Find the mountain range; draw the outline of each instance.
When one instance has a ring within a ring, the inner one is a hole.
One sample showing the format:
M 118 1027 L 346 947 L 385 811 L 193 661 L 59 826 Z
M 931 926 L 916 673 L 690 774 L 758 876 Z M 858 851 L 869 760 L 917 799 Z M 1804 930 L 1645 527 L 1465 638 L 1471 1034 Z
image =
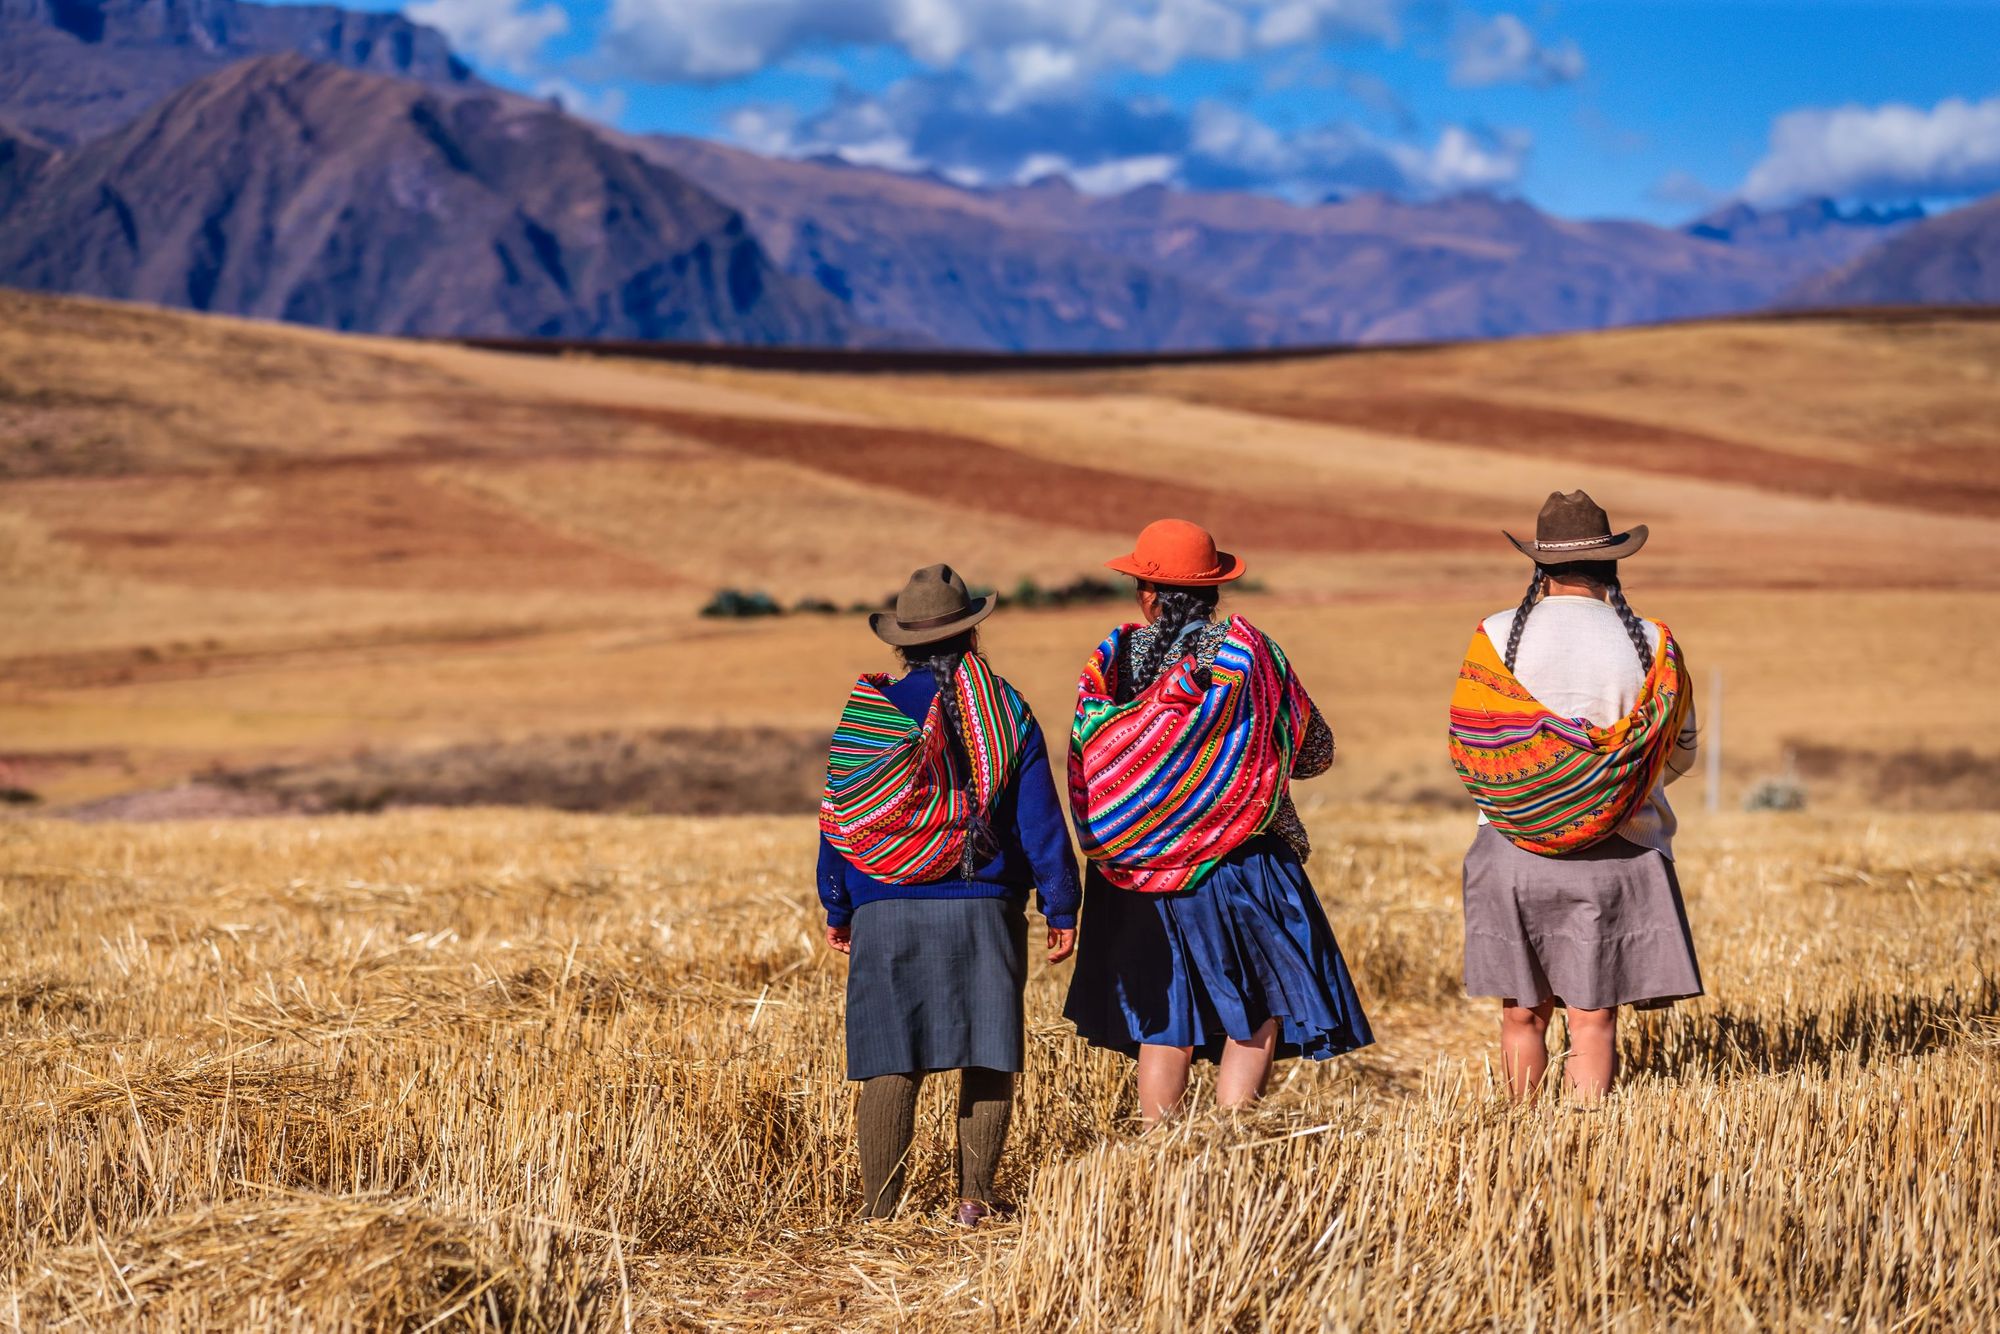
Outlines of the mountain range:
M 1916 210 L 1844 210 L 1822 200 L 1770 212 L 1733 204 L 1684 228 L 1553 218 L 1522 201 L 1475 193 L 1416 203 L 1373 193 L 1303 206 L 1251 193 L 1194 193 L 1156 186 L 1101 198 L 1056 179 L 990 190 L 830 161 L 775 160 L 702 140 L 620 133 L 482 82 L 437 32 L 395 15 L 217 0 L 0 0 L 0 282 L 380 332 L 673 339 L 758 343 L 1102 351 L 1470 338 L 1603 327 L 1808 301 L 1995 300 L 1993 210 L 1965 209 L 1925 222 Z
M 742 215 L 678 176 L 596 133 L 587 124 L 533 101 L 449 92 L 289 55 L 253 57 L 191 83 L 122 128 L 61 153 L 16 141 L 19 182 L 1 187 L 13 201 L 0 218 L 0 270 L 14 286 L 95 294 L 366 331 L 802 343 L 849 342 L 852 329 L 843 307 L 820 287 L 781 272 L 748 232 Z

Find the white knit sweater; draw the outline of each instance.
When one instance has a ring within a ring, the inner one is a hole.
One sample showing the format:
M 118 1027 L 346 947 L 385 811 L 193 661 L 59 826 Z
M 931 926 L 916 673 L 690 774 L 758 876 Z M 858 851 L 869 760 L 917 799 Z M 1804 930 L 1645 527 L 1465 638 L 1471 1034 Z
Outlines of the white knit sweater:
M 1565 717 L 1584 718 L 1598 726 L 1607 726 L 1633 711 L 1645 680 L 1632 640 L 1614 607 L 1588 596 L 1555 595 L 1536 603 L 1524 629 L 1514 669 L 1515 678 L 1546 708 Z M 1663 788 L 1692 769 L 1698 748 L 1698 729 L 1692 702 L 1661 783 L 1616 833 L 1625 839 L 1670 857 L 1677 821 Z M 1504 656 L 1516 609 L 1490 615 L 1483 624 L 1488 637 Z M 1650 649 L 1657 651 L 1659 632 L 1649 621 L 1645 626 Z

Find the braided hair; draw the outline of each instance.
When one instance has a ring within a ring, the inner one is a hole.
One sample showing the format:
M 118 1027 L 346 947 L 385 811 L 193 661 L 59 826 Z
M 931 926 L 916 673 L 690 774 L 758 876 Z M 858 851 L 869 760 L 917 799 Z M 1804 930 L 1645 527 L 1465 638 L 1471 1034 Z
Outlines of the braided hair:
M 1522 598 L 1511 625 L 1504 656 L 1505 666 L 1510 674 L 1514 671 L 1520 643 L 1526 622 L 1532 609 L 1544 594 L 1546 570 L 1538 564 L 1531 575 L 1527 590 Z
M 1520 642 L 1527 619 L 1533 608 L 1547 593 L 1547 582 L 1551 575 L 1604 588 L 1607 602 L 1617 613 L 1635 649 L 1642 674 L 1650 673 L 1653 658 L 1644 623 L 1631 608 L 1623 595 L 1617 563 L 1613 561 L 1574 562 L 1561 566 L 1537 566 L 1511 624 L 1504 660 L 1509 673 L 1514 670 Z
M 1610 604 L 1619 615 L 1635 648 L 1639 661 L 1642 675 L 1650 673 L 1653 662 L 1653 656 L 1643 622 L 1629 606 L 1623 594 L 1619 581 L 1614 577 L 1608 586 L 1607 595 Z
M 898 653 L 908 671 L 926 670 L 931 674 L 944 716 L 947 747 L 955 772 L 964 775 L 967 815 L 964 824 L 965 835 L 959 873 L 967 877 L 997 854 L 1000 847 L 984 811 L 980 809 L 975 790 L 975 771 L 964 745 L 963 721 L 956 692 L 956 677 L 964 656 L 978 654 L 977 630 L 968 630 L 943 640 L 916 646 L 899 646 Z
M 1151 685 L 1177 656 L 1175 649 L 1183 632 L 1191 625 L 1211 621 L 1219 602 L 1219 589 L 1215 586 L 1189 586 L 1165 584 L 1146 584 L 1155 594 L 1159 614 L 1151 625 L 1151 640 L 1143 656 L 1133 659 L 1120 674 L 1117 696 L 1118 702 L 1126 702 Z

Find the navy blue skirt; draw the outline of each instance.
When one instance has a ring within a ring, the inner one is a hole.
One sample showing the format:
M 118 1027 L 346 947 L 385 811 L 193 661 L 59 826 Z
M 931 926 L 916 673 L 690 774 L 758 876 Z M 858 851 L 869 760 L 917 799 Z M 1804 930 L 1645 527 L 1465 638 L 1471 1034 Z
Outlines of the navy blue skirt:
M 1135 1056 L 1142 1043 L 1192 1048 L 1198 1059 L 1219 1060 L 1225 1039 L 1248 1040 L 1269 1018 L 1279 1019 L 1278 1055 L 1324 1059 L 1370 1045 L 1373 1036 L 1323 909 L 1296 855 L 1282 839 L 1268 834 L 1240 847 L 1193 889 L 1175 894 L 1148 894 L 1118 889 L 1091 868 L 1082 906 L 1078 957 L 1064 1012 L 1088 1043 Z

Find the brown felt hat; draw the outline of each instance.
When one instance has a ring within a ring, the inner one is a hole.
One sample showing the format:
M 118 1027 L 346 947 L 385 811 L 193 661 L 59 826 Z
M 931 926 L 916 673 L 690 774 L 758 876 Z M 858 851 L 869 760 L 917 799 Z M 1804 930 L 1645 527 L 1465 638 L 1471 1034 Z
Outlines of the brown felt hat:
M 911 647 L 947 639 L 968 630 L 988 617 L 997 606 L 997 595 L 972 598 L 963 579 L 948 564 L 935 564 L 915 571 L 897 596 L 894 611 L 870 614 L 870 627 L 879 638 L 896 647 Z
M 1607 513 L 1585 492 L 1580 490 L 1568 494 L 1551 493 L 1538 515 L 1535 540 L 1529 542 L 1504 533 L 1517 549 L 1540 565 L 1554 565 L 1599 561 L 1616 561 L 1637 553 L 1646 543 L 1650 530 L 1643 524 L 1621 532 L 1613 532 Z

